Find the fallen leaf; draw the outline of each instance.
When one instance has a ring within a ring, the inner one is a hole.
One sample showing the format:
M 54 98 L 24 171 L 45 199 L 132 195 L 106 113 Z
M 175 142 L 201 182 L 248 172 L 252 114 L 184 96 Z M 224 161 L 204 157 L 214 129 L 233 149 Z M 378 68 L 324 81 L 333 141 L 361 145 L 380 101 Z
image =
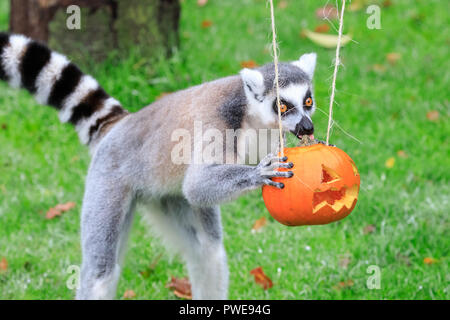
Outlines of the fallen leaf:
M 3 258 L 0 261 L 0 273 L 2 272 L 6 272 L 8 269 L 8 263 L 6 258 L 5 257 L 1 257 Z
M 402 158 L 408 158 L 408 154 L 403 150 L 398 150 L 397 153 L 398 156 Z
M 278 3 L 278 8 L 283 9 L 287 8 L 288 6 L 288 2 L 285 0 L 283 0 Z
M 391 65 L 395 65 L 400 58 L 401 58 L 401 54 L 395 52 L 391 52 L 386 55 L 386 59 Z
M 391 6 L 392 5 L 392 1 L 390 0 L 384 0 L 382 4 L 384 8 L 385 7 L 386 8 Z
M 314 30 L 314 32 L 319 33 L 327 33 L 330 29 L 329 25 L 325 23 L 318 25 Z
M 187 299 L 191 300 L 192 296 L 191 285 L 188 279 L 189 278 L 177 278 L 172 276 L 171 278 L 171 282 L 166 285 L 166 288 L 172 289 L 173 293 L 178 297 L 183 299 Z
M 46 214 L 46 219 L 52 219 L 56 217 L 57 216 L 61 216 L 63 212 L 69 211 L 70 210 L 76 206 L 77 205 L 73 202 L 69 202 L 64 204 L 59 204 L 54 207 L 49 209 Z
M 384 73 L 387 69 L 385 65 L 381 64 L 376 64 L 372 65 L 370 69 L 378 73 Z
M 324 5 L 326 6 L 317 9 L 316 12 L 316 17 L 320 19 L 337 19 L 339 18 L 339 14 L 337 9 L 335 6 L 329 5 Z
M 76 206 L 77 205 L 73 202 L 68 202 L 64 204 L 60 204 L 56 205 L 55 209 L 59 210 L 63 212 L 69 211 L 70 210 Z
M 438 262 L 438 260 L 431 257 L 428 257 L 424 258 L 423 262 L 428 265 L 434 264 Z
M 136 297 L 136 293 L 132 290 L 126 290 L 123 296 L 126 299 L 132 299 Z
M 376 228 L 375 226 L 371 224 L 372 225 L 368 225 L 363 228 L 363 232 L 365 235 L 368 234 L 375 232 Z
M 254 68 L 258 66 L 258 64 L 253 60 L 250 60 L 246 61 L 242 61 L 240 64 L 241 68 Z
M 344 269 L 347 269 L 349 264 L 351 263 L 351 258 L 347 255 L 342 257 L 341 257 L 339 261 L 339 266 Z
M 363 9 L 364 5 L 365 5 L 365 1 L 363 0 L 352 0 L 348 7 L 348 10 L 352 12 L 358 11 L 362 9 Z
M 6 123 L 2 123 L 0 127 L 1 127 L 2 130 L 6 130 L 8 127 Z
M 439 118 L 439 112 L 436 110 L 431 110 L 433 111 L 428 111 L 426 115 L 426 117 L 429 119 L 427 120 L 433 121 L 437 121 Z
M 201 24 L 202 28 L 207 28 L 211 27 L 213 23 L 211 22 L 213 21 L 207 20 L 203 20 Z
M 208 2 L 208 0 L 197 0 L 197 5 L 201 7 L 205 6 Z
M 347 280 L 339 282 L 337 285 L 336 284 L 333 288 L 337 290 L 341 290 L 349 288 L 353 286 L 354 285 L 354 281 L 351 279 L 349 279 Z
M 338 36 L 336 35 L 328 34 L 324 34 L 310 31 L 306 29 L 303 31 L 305 36 L 313 42 L 325 48 L 336 48 L 338 40 Z M 345 46 L 346 44 L 352 40 L 352 38 L 348 35 L 343 35 L 341 39 L 341 46 Z
M 257 231 L 261 231 L 261 230 L 267 223 L 267 219 L 264 217 L 259 218 L 261 219 L 256 220 L 252 228 L 252 231 L 256 232 Z
M 387 159 L 385 163 L 385 166 L 388 168 L 393 168 L 395 164 L 395 158 L 393 157 L 391 157 Z
M 251 273 L 254 277 L 256 283 L 261 285 L 262 286 L 264 290 L 266 290 L 273 287 L 273 283 L 271 279 L 263 272 L 262 267 L 258 267 L 250 271 L 250 275 Z

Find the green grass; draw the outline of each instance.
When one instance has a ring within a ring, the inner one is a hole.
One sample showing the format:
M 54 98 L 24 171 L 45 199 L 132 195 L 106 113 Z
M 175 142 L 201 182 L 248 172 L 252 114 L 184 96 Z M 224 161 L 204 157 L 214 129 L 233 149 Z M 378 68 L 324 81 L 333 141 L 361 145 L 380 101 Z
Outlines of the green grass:
M 367 15 L 362 11 L 346 13 L 345 28 L 357 42 L 348 44 L 342 51 L 344 67 L 340 69 L 337 82 L 337 105 L 334 115 L 339 125 L 363 143 L 358 143 L 335 126 L 331 141 L 351 155 L 360 170 L 362 181 L 358 204 L 353 213 L 340 222 L 324 226 L 289 228 L 276 223 L 265 210 L 259 190 L 222 207 L 230 272 L 230 299 L 449 299 L 449 185 L 450 151 L 448 47 L 450 43 L 448 3 L 436 0 L 424 2 L 392 0 L 392 6 L 381 10 L 382 30 L 369 30 L 366 26 Z M 0 299 L 72 299 L 75 293 L 66 287 L 68 265 L 80 265 L 79 218 L 84 180 L 89 160 L 87 150 L 79 144 L 74 129 L 58 122 L 56 113 L 49 108 L 38 106 L 26 92 L 13 91 L 0 83 L 0 121 L 7 129 L 0 129 L 0 257 L 6 257 L 9 263 L 8 271 L 0 274 Z M 133 112 L 150 103 L 162 92 L 172 91 L 238 72 L 241 61 L 253 59 L 260 65 L 272 60 L 266 46 L 270 42 L 269 13 L 264 0 L 227 1 L 211 0 L 207 6 L 198 9 L 195 1 L 184 1 L 181 24 L 181 49 L 172 59 L 153 63 L 142 57 L 131 55 L 127 61 L 103 63 L 89 70 L 107 90 Z M 174 296 L 164 287 L 171 275 L 184 276 L 186 272 L 179 258 L 172 258 L 150 234 L 138 215 L 133 228 L 125 268 L 119 284 L 118 298 L 128 289 L 135 290 L 138 299 L 166 299 Z M 305 52 L 316 51 L 319 56 L 315 79 L 315 93 L 320 109 L 327 109 L 334 51 L 321 48 L 298 35 L 303 27 L 312 29 L 319 23 L 314 14 L 315 9 L 327 1 L 288 1 L 288 8 L 276 10 L 281 60 L 293 60 Z M 44 220 L 45 211 L 56 204 L 69 201 L 77 202 L 77 208 L 54 220 Z M 265 291 L 255 284 L 249 271 L 260 265 L 274 281 L 273 289 Z M 368 265 L 379 265 L 382 274 L 380 290 L 369 290 L 366 286 Z M 314 117 L 317 137 L 325 138 L 327 116 L 319 111 Z M 262 233 L 252 234 L 250 230 L 255 220 L 267 216 L 270 221 Z M 0 29 L 7 29 L 8 13 L 7 1 L 0 1 Z M 139 273 L 163 251 L 162 258 L 147 278 Z M 392 67 L 385 61 L 388 52 L 399 52 L 403 57 Z M 425 116 L 429 110 L 439 110 L 440 118 L 433 123 Z M 338 290 L 335 284 L 352 278 L 354 286 Z M 203 30 L 200 22 L 205 19 L 213 21 L 212 27 Z M 384 161 L 395 156 L 395 167 L 387 169 Z M 438 262 L 429 266 L 423 262 L 424 257 L 436 258 Z M 339 261 L 344 257 L 351 259 L 347 268 L 341 267 Z M 374 233 L 364 234 L 363 229 L 370 224 L 375 226 Z M 373 64 L 386 65 L 386 71 L 373 71 Z M 408 158 L 396 156 L 399 149 L 406 151 Z

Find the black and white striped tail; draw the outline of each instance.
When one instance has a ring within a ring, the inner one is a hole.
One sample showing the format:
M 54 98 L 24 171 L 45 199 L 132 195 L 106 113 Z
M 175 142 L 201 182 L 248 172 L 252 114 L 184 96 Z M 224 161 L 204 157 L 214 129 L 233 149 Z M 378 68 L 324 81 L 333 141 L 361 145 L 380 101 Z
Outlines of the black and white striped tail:
M 83 74 L 77 66 L 72 63 L 64 56 L 49 49 L 44 45 L 21 35 L 13 35 L 0 32 L 0 79 L 8 82 L 11 86 L 16 88 L 23 87 L 33 94 L 40 104 L 49 104 L 58 110 L 61 122 L 71 122 L 75 127 L 82 143 L 89 144 L 97 138 L 103 127 L 112 123 L 127 114 L 118 101 L 111 97 L 103 90 L 95 79 L 88 75 Z

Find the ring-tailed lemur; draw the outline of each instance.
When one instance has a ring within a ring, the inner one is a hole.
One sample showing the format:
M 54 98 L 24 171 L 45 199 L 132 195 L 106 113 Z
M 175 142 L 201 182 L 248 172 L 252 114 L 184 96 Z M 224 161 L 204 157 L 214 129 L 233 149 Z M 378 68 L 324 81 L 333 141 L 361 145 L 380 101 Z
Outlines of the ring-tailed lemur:
M 82 267 L 80 285 L 77 294 L 78 299 L 109 299 L 114 297 L 120 271 L 121 260 L 136 203 L 144 204 L 155 229 L 168 244 L 179 250 L 187 265 L 194 299 L 223 299 L 227 297 L 228 274 L 225 251 L 222 242 L 222 230 L 219 204 L 265 184 L 283 188 L 283 183 L 271 181 L 273 177 L 292 177 L 291 171 L 278 172 L 277 167 L 291 168 L 292 164 L 270 154 L 263 158 L 258 165 L 208 163 L 200 164 L 174 164 L 169 153 L 175 142 L 171 140 L 171 133 L 180 127 L 192 132 L 194 121 L 202 121 L 203 126 L 220 130 L 247 128 L 278 128 L 278 112 L 275 100 L 273 63 L 254 69 L 243 69 L 240 74 L 209 82 L 168 95 L 136 113 L 127 113 L 115 99 L 107 94 L 92 77 L 85 75 L 62 55 L 50 51 L 46 46 L 22 36 L 0 33 L 0 77 L 14 87 L 23 87 L 33 93 L 39 103 L 51 105 L 59 111 L 60 121 L 74 124 L 82 143 L 89 146 L 92 158 L 87 177 L 81 218 Z M 311 82 L 316 62 L 316 54 L 303 54 L 298 61 L 279 64 L 280 95 L 283 106 L 283 127 L 297 135 L 312 134 L 313 126 L 310 118 L 314 110 Z M 226 148 L 225 154 L 235 157 L 236 147 Z

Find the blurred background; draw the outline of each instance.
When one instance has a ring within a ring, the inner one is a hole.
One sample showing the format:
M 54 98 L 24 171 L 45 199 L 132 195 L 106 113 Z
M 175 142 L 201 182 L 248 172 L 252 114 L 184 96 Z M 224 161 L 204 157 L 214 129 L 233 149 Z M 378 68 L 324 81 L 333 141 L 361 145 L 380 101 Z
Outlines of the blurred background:
M 323 226 L 288 228 L 274 221 L 265 209 L 259 190 L 222 207 L 222 213 L 230 271 L 230 299 L 449 299 L 449 196 L 450 190 L 449 57 L 450 35 L 449 3 L 445 1 L 348 0 L 343 31 L 351 39 L 342 49 L 342 65 L 339 71 L 331 141 L 349 154 L 355 161 L 361 175 L 361 189 L 357 205 L 351 215 L 339 222 Z M 269 7 L 266 0 L 148 0 L 132 1 L 0 0 L 0 29 L 24 33 L 49 43 L 51 47 L 67 55 L 98 80 L 105 89 L 131 111 L 137 111 L 167 93 L 238 72 L 242 67 L 255 67 L 272 61 Z M 15 91 L 0 82 L 0 299 L 73 299 L 74 291 L 70 283 L 73 266 L 80 265 L 79 217 L 89 156 L 70 126 L 60 124 L 53 109 L 40 106 L 24 91 Z M 281 61 L 291 61 L 306 52 L 318 52 L 318 61 L 314 82 L 318 109 L 314 117 L 317 138 L 325 140 L 329 97 L 337 30 L 336 7 L 341 1 L 274 0 Z M 138 214 L 131 235 L 125 267 L 116 298 L 153 299 L 175 299 L 175 295 L 165 286 L 173 276 L 180 278 L 188 275 L 179 258 L 171 256 L 148 231 Z M 260 265 L 274 286 L 266 291 L 255 283 L 250 271 Z M 49 218 L 49 208 L 72 202 L 76 206 L 60 216 Z M 377 289 L 367 285 L 376 268 L 379 272 L 381 285 Z M 77 9 L 67 10 L 72 4 L 80 5 L 80 22 L 76 18 Z

